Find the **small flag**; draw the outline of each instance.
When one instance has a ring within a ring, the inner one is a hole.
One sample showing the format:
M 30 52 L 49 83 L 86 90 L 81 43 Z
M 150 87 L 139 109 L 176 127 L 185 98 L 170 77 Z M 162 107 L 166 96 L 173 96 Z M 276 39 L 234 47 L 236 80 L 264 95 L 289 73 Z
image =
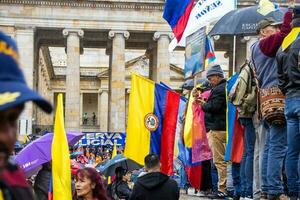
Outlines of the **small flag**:
M 207 37 L 206 36 L 205 49 L 205 67 L 206 67 L 211 63 L 214 61 L 215 61 L 216 58 L 213 47 L 209 38 Z
M 117 143 L 115 139 L 114 144 L 114 145 L 111 158 L 114 158 L 117 154 Z M 109 176 L 107 180 L 107 184 L 111 184 L 111 176 Z

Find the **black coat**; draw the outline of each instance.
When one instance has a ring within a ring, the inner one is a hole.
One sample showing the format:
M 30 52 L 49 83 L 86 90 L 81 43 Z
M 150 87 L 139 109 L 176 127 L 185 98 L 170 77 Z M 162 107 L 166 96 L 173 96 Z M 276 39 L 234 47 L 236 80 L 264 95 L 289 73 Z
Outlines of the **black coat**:
M 130 200 L 160 200 L 158 199 L 165 200 L 178 200 L 179 198 L 179 189 L 177 183 L 177 182 L 170 178 L 166 175 L 159 172 L 152 172 L 154 173 L 149 173 L 142 176 L 138 178 L 138 179 L 134 186 L 132 194 L 130 198 Z
M 211 94 L 206 103 L 202 105 L 202 108 L 205 113 L 205 124 L 207 131 L 213 130 L 222 131 L 226 131 L 226 87 L 226 80 L 224 79 L 217 85 L 212 89 Z
M 300 70 L 298 62 L 298 57 L 300 49 L 300 38 L 297 38 L 291 45 L 288 49 L 283 52 L 281 49 L 278 52 L 276 57 L 278 64 L 278 69 L 279 87 L 283 93 L 284 94 L 288 97 L 300 96 Z
M 37 199 L 40 200 L 48 200 L 48 194 L 50 182 L 51 176 L 51 169 L 42 168 L 38 173 L 35 180 L 34 187 L 34 191 Z

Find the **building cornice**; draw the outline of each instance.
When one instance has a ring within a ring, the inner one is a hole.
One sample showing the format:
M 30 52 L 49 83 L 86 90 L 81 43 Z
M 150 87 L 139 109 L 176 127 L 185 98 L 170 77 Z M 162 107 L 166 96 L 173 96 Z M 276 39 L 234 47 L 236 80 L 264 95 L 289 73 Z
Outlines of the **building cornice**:
M 86 1 L 64 0 L 59 1 L 57 0 L 4 0 L 0 0 L 0 4 L 18 4 L 22 5 L 39 6 L 61 7 L 76 7 L 95 8 L 99 8 L 120 9 L 132 9 L 153 10 L 163 10 L 164 5 L 164 1 L 158 0 L 154 1 L 156 0 L 142 1 L 136 2 L 129 0 L 122 1 L 122 2 L 118 1 L 86 0 Z

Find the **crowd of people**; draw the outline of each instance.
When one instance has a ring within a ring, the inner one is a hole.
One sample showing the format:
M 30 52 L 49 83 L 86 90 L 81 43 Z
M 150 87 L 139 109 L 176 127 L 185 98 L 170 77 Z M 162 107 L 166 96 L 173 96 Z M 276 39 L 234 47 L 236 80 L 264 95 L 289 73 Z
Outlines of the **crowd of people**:
M 218 188 L 213 197 L 223 198 L 231 194 L 234 199 L 288 199 L 299 199 L 300 184 L 299 173 L 300 168 L 299 163 L 299 132 L 299 118 L 300 114 L 299 110 L 300 84 L 299 57 L 300 7 L 293 7 L 294 1 L 289 0 L 290 7 L 284 16 L 282 24 L 276 22 L 271 18 L 266 18 L 258 23 L 257 31 L 259 38 L 251 47 L 251 56 L 240 68 L 238 73 L 234 75 L 236 80 L 232 88 L 228 91 L 224 77 L 224 73 L 219 65 L 214 65 L 208 69 L 206 76 L 212 88 L 208 99 L 201 98 L 201 92 L 197 94 L 201 87 L 196 87 L 193 93 L 196 98 L 195 102 L 202 108 L 205 114 L 205 124 L 207 131 L 208 140 L 213 155 L 212 164 L 216 167 L 218 175 Z M 244 149 L 241 163 L 228 163 L 224 160 L 226 144 L 226 109 L 227 100 L 233 104 L 237 110 L 239 123 L 244 127 Z M 228 182 L 232 182 L 232 188 L 228 187 Z M 231 169 L 228 174 L 228 164 Z
M 300 7 L 294 7 L 294 0 L 288 0 L 289 6 L 282 23 L 276 23 L 271 17 L 258 22 L 257 33 L 260 39 L 251 46 L 251 56 L 240 68 L 233 86 L 228 92 L 228 82 L 220 65 L 215 64 L 207 70 L 206 79 L 194 88 L 191 94 L 195 98 L 194 105 L 200 107 L 203 111 L 207 138 L 213 159 L 202 162 L 202 190 L 206 196 L 213 198 L 223 198 L 231 196 L 235 199 L 289 199 L 294 200 L 299 199 L 300 185 L 300 144 L 300 72 L 299 68 L 300 34 Z M 48 199 L 49 182 L 43 179 L 50 179 L 51 169 L 51 163 L 45 163 L 37 175 L 34 182 L 34 194 L 27 182 L 21 169 L 8 158 L 13 152 L 17 136 L 17 121 L 24 108 L 24 104 L 28 101 L 32 101 L 49 114 L 52 110 L 52 106 L 36 92 L 30 89 L 27 85 L 18 61 L 18 52 L 16 44 L 10 37 L 0 31 L 0 39 L 3 49 L 0 50 L 0 176 L 0 199 L 26 200 L 33 199 L 35 193 L 39 200 Z M 144 161 L 145 165 L 144 170 L 131 185 L 131 172 L 124 168 L 117 166 L 112 183 L 104 179 L 94 167 L 111 158 L 111 152 L 101 148 L 79 147 L 71 151 L 71 155 L 77 153 L 75 161 L 85 165 L 89 163 L 89 167 L 81 168 L 72 171 L 73 179 L 73 199 L 97 200 L 108 199 L 166 199 L 179 199 L 179 188 L 177 183 L 170 177 L 160 172 L 160 164 L 159 157 L 154 154 L 147 155 Z M 240 163 L 234 162 L 229 163 L 225 161 L 227 118 L 227 104 L 229 100 L 237 110 L 237 122 L 243 126 L 244 148 L 242 159 Z M 97 121 L 93 112 L 93 122 Z

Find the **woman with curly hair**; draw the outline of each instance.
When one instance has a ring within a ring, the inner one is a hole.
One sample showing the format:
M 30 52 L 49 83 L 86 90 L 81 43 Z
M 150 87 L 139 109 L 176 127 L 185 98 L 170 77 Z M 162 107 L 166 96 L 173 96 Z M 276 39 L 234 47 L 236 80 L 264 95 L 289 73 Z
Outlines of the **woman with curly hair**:
M 82 169 L 79 169 L 76 174 L 75 177 L 75 191 L 73 196 L 73 200 L 109 200 L 104 187 L 103 182 L 99 173 L 93 168 L 86 168 Z

